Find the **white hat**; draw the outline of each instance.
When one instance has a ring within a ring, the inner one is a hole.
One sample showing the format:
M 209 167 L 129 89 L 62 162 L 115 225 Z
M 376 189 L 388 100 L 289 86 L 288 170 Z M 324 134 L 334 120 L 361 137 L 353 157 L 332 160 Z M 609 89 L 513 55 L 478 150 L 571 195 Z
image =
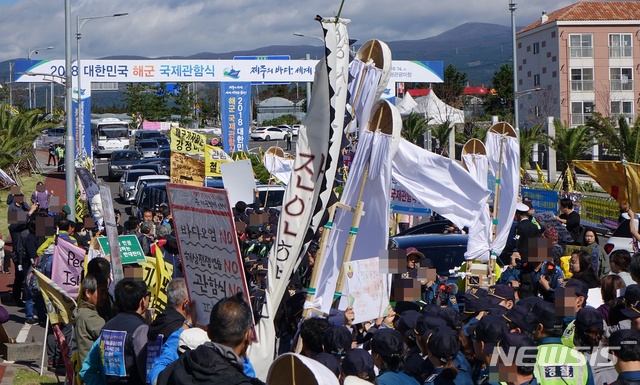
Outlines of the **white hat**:
M 531 209 L 528 206 L 522 203 L 517 203 L 516 208 L 517 211 L 526 212 L 527 212 Z
M 353 375 L 350 375 L 346 377 L 344 381 L 344 385 L 367 385 L 372 383 L 370 382 Z
M 206 331 L 205 330 L 195 327 L 188 329 L 184 330 L 180 335 L 179 339 L 178 348 L 179 353 L 184 353 L 189 350 L 193 350 L 206 342 L 210 341 Z

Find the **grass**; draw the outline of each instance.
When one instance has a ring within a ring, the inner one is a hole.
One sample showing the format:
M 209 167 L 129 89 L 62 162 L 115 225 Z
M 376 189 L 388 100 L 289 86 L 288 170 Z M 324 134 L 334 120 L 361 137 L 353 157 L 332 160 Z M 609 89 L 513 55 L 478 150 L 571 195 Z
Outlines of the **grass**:
M 10 193 L 9 189 L 5 189 L 0 192 L 0 233 L 3 234 L 3 239 L 8 238 L 8 222 L 7 213 L 6 196 Z M 33 174 L 29 176 L 22 176 L 21 179 L 22 180 L 21 189 L 27 201 L 29 200 L 31 195 L 35 190 L 35 186 L 38 180 Z M 44 181 L 45 175 L 39 175 L 41 181 Z
M 29 385 L 52 384 L 59 384 L 58 380 L 54 378 L 45 376 L 40 376 L 37 372 L 29 371 L 22 369 L 18 369 L 13 384 L 16 385 Z

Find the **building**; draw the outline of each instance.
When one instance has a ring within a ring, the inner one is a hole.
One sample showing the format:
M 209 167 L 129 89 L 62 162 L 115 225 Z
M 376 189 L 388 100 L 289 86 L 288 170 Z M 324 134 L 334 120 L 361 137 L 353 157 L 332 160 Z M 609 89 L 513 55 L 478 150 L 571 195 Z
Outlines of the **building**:
M 257 114 L 256 118 L 260 125 L 265 121 L 272 120 L 284 115 L 293 115 L 299 120 L 303 120 L 306 114 L 303 108 L 304 101 L 302 101 L 295 103 L 287 99 L 280 97 L 271 97 L 257 104 Z
M 535 123 L 544 122 L 547 116 L 558 117 L 572 126 L 582 125 L 594 111 L 612 117 L 623 115 L 632 120 L 640 110 L 640 2 L 605 1 L 595 2 L 582 1 L 548 14 L 543 11 L 540 19 L 517 32 L 517 55 L 519 127 L 530 127 Z

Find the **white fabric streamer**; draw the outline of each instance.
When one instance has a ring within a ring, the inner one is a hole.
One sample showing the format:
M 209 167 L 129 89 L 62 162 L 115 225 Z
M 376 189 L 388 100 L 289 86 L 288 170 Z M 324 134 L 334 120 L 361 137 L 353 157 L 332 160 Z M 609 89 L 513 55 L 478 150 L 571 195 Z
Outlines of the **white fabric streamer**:
M 287 159 L 270 154 L 264 154 L 264 163 L 265 167 L 270 173 L 272 175 L 286 185 L 288 185 L 290 180 L 293 164 L 293 160 Z
M 350 74 L 353 79 L 349 85 L 350 98 L 349 103 L 355 111 L 357 124 L 351 124 L 345 129 L 352 133 L 356 131 L 356 126 L 359 127 L 359 134 L 361 134 L 364 126 L 368 122 L 372 107 L 376 99 L 376 88 L 382 75 L 382 71 L 371 64 L 366 64 L 355 58 L 350 64 L 349 70 Z
M 469 228 L 467 250 L 464 257 L 468 260 L 476 260 L 484 263 L 488 261 L 490 250 L 491 220 L 488 205 L 485 205 L 485 209 L 481 211 L 480 215 L 474 223 Z M 466 154 L 462 156 L 471 176 L 472 176 L 483 186 L 487 186 L 488 172 L 488 160 L 486 155 L 478 154 Z

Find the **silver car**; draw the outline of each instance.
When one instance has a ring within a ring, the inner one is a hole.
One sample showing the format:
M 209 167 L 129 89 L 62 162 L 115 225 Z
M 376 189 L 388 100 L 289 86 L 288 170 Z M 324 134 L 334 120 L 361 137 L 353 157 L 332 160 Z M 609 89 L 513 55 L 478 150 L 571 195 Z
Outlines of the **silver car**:
M 118 194 L 121 199 L 126 202 L 132 202 L 135 197 L 135 187 L 136 183 L 141 176 L 153 175 L 157 175 L 154 170 L 146 169 L 138 169 L 136 170 L 127 170 L 121 178 L 119 184 L 119 192 Z
M 138 190 L 144 186 L 148 184 L 159 184 L 166 183 L 170 182 L 170 177 L 165 175 L 145 175 L 139 177 L 133 188 L 129 190 L 130 192 L 130 198 L 127 202 L 134 202 Z
M 156 158 L 160 150 L 160 146 L 157 141 L 153 139 L 143 140 L 139 141 L 137 149 L 141 154 L 143 158 Z

